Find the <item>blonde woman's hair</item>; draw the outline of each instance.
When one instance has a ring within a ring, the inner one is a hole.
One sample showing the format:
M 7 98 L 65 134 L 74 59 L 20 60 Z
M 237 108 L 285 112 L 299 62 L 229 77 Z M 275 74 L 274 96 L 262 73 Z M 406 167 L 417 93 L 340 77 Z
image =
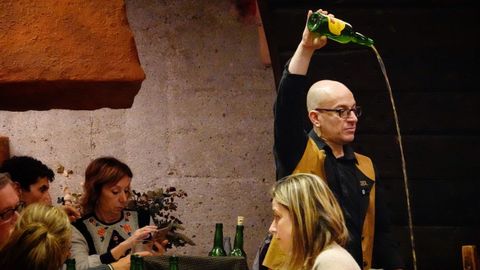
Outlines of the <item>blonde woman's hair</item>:
M 40 204 L 31 204 L 21 214 L 17 222 L 9 240 L 0 252 L 0 269 L 35 270 L 57 270 L 61 267 L 68 255 L 70 248 L 71 230 L 70 223 L 67 216 L 63 210 L 59 208 Z
M 317 256 L 329 245 L 335 242 L 343 246 L 348 239 L 348 233 L 343 216 L 342 211 L 336 199 L 324 180 L 314 174 L 300 173 L 288 176 L 278 181 L 275 185 L 272 191 L 272 197 L 280 204 L 288 209 L 292 223 L 292 248 L 287 265 L 288 269 L 311 269 Z

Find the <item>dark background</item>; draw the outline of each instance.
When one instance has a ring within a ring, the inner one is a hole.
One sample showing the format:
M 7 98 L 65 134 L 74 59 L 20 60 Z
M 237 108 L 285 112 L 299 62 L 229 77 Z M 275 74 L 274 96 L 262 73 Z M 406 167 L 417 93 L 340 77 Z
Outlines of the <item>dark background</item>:
M 469 244 L 480 245 L 480 182 L 476 157 L 480 151 L 480 119 L 477 107 L 480 100 L 480 90 L 476 79 L 479 60 L 479 10 L 473 1 L 315 1 L 258 0 L 259 7 L 269 46 L 275 80 L 277 85 L 285 63 L 293 54 L 301 38 L 308 8 L 314 10 L 321 8 L 350 23 L 355 30 L 372 38 L 385 63 L 394 95 L 406 158 L 418 269 L 462 269 L 461 246 Z M 351 89 L 364 112 L 360 120 L 355 145 L 357 151 L 372 157 L 386 189 L 395 235 L 399 242 L 409 269 L 413 269 L 412 249 L 410 245 L 406 196 L 392 107 L 385 82 L 375 55 L 371 48 L 348 44 L 344 45 L 330 41 L 327 46 L 316 52 L 310 67 L 312 82 L 322 79 L 333 79 L 343 82 Z

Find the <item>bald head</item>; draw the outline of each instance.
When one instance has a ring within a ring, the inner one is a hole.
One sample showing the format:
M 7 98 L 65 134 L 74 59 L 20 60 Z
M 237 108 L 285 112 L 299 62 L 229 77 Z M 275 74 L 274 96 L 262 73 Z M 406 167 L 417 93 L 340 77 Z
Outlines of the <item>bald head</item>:
M 343 84 L 337 81 L 329 80 L 321 80 L 312 85 L 309 90 L 307 96 L 307 107 L 308 111 L 314 110 L 315 108 L 322 107 L 327 107 L 329 108 L 335 106 L 334 102 L 341 99 L 341 97 L 350 96 L 353 98 L 352 92 Z

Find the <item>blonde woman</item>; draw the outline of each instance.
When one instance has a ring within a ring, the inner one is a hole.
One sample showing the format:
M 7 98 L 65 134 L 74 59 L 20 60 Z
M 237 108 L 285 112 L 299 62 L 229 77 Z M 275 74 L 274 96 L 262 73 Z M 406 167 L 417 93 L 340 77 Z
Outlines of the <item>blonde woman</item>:
M 69 254 L 71 234 L 71 228 L 69 220 L 64 211 L 58 208 L 39 204 L 32 204 L 25 209 L 18 220 L 8 242 L 0 252 L 0 269 L 35 270 L 58 270 L 67 258 Z
M 270 231 L 278 242 L 281 250 L 286 256 L 286 261 L 284 265 L 279 266 L 279 269 L 304 269 L 325 270 L 329 269 L 342 270 L 361 270 L 353 258 L 342 246 L 347 242 L 348 234 L 342 212 L 333 194 L 323 180 L 317 175 L 303 173 L 288 176 L 276 183 L 272 192 L 272 207 L 274 215 L 274 219 L 270 227 Z

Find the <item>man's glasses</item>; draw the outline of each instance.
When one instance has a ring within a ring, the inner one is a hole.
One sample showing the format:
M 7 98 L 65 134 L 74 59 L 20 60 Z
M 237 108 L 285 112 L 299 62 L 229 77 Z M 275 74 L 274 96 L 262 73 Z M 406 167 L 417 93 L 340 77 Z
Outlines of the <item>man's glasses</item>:
M 8 221 L 14 216 L 15 212 L 21 212 L 23 209 L 25 205 L 26 204 L 22 201 L 19 201 L 15 207 L 11 209 L 9 209 L 1 213 L 0 214 L 0 223 L 4 223 Z
M 345 119 L 347 119 L 350 115 L 350 114 L 352 111 L 357 118 L 361 116 L 362 115 L 362 111 L 360 106 L 355 106 L 354 108 L 348 109 L 342 108 L 334 109 L 316 108 L 315 110 L 319 112 L 327 111 L 330 112 L 336 112 L 340 118 Z

